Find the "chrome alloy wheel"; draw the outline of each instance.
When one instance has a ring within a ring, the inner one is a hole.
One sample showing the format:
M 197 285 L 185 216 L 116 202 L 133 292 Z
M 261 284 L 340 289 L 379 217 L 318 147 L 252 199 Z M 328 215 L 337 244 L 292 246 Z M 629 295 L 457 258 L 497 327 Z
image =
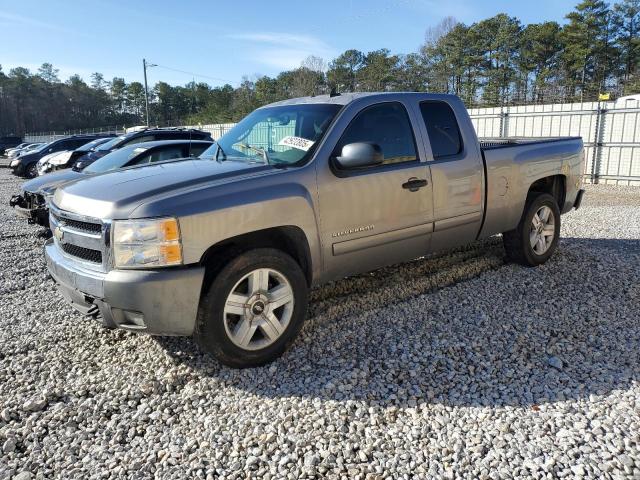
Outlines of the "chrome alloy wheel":
M 547 206 L 542 206 L 533 216 L 530 228 L 530 244 L 534 252 L 538 255 L 543 255 L 550 247 L 553 242 L 555 235 L 555 217 L 553 211 Z
M 256 350 L 264 348 L 274 343 L 285 331 L 292 317 L 294 306 L 294 297 L 292 288 L 286 277 L 278 271 L 267 268 L 261 268 L 252 271 L 243 277 L 231 290 L 226 300 L 223 313 L 225 330 L 230 340 L 237 346 L 246 350 Z

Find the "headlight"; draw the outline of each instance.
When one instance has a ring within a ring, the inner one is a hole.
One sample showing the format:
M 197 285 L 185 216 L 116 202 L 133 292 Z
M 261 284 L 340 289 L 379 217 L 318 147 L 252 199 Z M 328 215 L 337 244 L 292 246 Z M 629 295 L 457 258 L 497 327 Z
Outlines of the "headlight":
M 20 160 L 16 159 L 17 160 L 13 160 L 10 164 L 10 167 L 16 167 L 20 162 Z
M 174 218 L 160 218 L 156 219 L 132 220 L 113 220 L 113 255 L 116 268 L 145 268 L 170 266 L 182 264 L 182 249 L 181 238 L 178 221 Z

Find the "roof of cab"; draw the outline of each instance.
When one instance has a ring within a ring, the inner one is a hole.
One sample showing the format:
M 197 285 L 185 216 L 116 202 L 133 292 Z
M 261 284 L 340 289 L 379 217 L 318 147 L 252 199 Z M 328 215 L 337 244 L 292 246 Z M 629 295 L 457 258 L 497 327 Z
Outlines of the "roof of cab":
M 335 96 L 323 95 L 293 98 L 276 102 L 266 105 L 261 108 L 268 107 L 301 104 L 329 104 L 346 105 L 360 98 L 367 97 L 380 97 L 381 101 L 385 96 L 395 96 L 399 95 L 414 96 L 419 96 L 423 97 L 428 94 L 424 92 L 356 92 L 352 93 L 343 93 Z M 435 98 L 450 97 L 453 95 L 439 94 L 429 94 Z

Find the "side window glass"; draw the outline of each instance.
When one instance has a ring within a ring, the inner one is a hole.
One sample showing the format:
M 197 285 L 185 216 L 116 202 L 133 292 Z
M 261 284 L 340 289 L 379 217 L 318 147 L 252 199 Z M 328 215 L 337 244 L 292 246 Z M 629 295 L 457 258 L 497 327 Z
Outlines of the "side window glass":
M 197 157 L 205 151 L 209 146 L 210 145 L 204 144 L 196 144 L 190 146 L 190 151 L 189 155 L 195 157 Z
M 136 161 L 133 165 L 139 165 L 149 163 L 157 162 L 179 158 L 183 157 L 183 151 L 181 147 L 177 146 L 173 147 L 152 152 L 152 153 L 145 155 Z
M 435 159 L 439 159 L 458 154 L 462 151 L 462 143 L 460 131 L 454 112 L 447 103 L 439 101 L 429 101 L 420 103 L 421 113 L 426 126 L 432 151 Z
M 388 102 L 375 105 L 366 108 L 353 119 L 342 136 L 336 147 L 335 154 L 339 155 L 345 145 L 362 142 L 378 144 L 384 157 L 383 164 L 392 164 L 415 161 L 417 160 L 415 141 L 413 132 L 407 112 L 402 104 L 395 102 Z
M 135 137 L 121 145 L 122 146 L 146 142 L 155 140 L 155 137 L 152 135 L 144 135 L 146 136 Z

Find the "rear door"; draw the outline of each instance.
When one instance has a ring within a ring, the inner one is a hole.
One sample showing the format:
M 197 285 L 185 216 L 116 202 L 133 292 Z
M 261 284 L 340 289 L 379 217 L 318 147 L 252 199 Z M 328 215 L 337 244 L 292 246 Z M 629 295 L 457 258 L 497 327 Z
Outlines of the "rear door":
M 330 158 L 320 159 L 318 181 L 321 238 L 326 275 L 331 278 L 369 270 L 420 256 L 428 252 L 432 223 L 432 194 L 429 167 L 424 157 L 424 151 L 414 134 L 416 119 L 410 107 L 402 97 L 398 95 L 398 100 L 374 103 L 358 108 L 351 106 L 351 115 L 344 114 L 334 129 L 337 133 L 326 139 L 334 141 Z M 383 165 L 341 171 L 334 160 L 345 145 L 358 142 L 370 142 L 379 145 L 384 156 Z M 420 185 L 414 188 L 409 185 Z
M 434 229 L 431 246 L 434 251 L 468 243 L 476 238 L 480 228 L 483 216 L 483 166 L 475 137 L 466 143 L 461 132 L 462 119 L 458 119 L 451 105 L 443 100 L 428 100 L 419 103 L 420 116 L 423 122 L 422 126 L 429 141 L 432 159 L 429 163 L 433 185 L 433 207 Z

